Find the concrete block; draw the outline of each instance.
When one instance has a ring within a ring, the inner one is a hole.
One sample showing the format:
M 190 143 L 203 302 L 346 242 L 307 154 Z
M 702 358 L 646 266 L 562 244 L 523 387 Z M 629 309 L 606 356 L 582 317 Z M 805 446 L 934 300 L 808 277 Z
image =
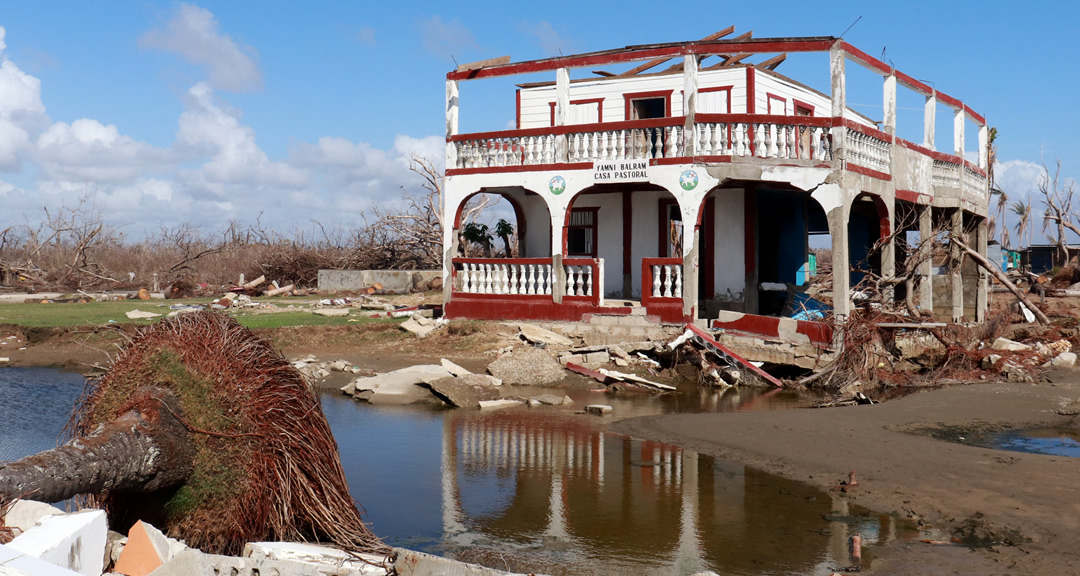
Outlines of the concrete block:
M 128 576 L 146 576 L 180 552 L 188 548 L 185 544 L 166 536 L 160 531 L 151 525 L 137 521 L 129 531 L 127 543 L 120 554 L 113 571 Z
M 1076 365 L 1077 355 L 1072 352 L 1063 352 L 1051 361 L 1051 365 L 1057 367 L 1072 367 Z
M 523 323 L 518 325 L 520 332 L 520 336 L 529 342 L 547 345 L 566 346 L 573 346 L 573 341 L 562 335 L 532 324 Z
M 389 558 L 370 554 L 358 554 L 359 558 L 336 548 L 315 544 L 284 542 L 255 542 L 244 545 L 243 556 L 257 560 L 270 560 L 300 562 L 324 570 L 339 568 L 347 569 L 352 574 L 367 576 L 386 576 L 391 565 Z
M 584 408 L 587 413 L 602 415 L 606 414 L 610 414 L 613 410 L 612 406 L 606 405 L 589 405 Z
M 480 409 L 485 410 L 491 410 L 511 407 L 520 406 L 524 403 L 520 400 L 506 399 L 497 399 L 499 400 L 484 401 L 480 401 L 479 404 Z
M 991 348 L 996 350 L 1017 351 L 1022 351 L 1031 349 L 1031 346 L 1017 342 L 1001 337 L 1000 337 L 994 341 Z
M 404 549 L 394 548 L 396 555 L 394 565 L 397 576 L 515 576 L 514 574 L 473 564 L 469 564 L 449 559 Z M 535 576 L 544 576 L 539 574 Z
M 604 364 L 610 362 L 610 354 L 606 351 L 601 351 L 599 352 L 595 352 L 589 353 L 585 355 L 585 359 L 586 363 L 593 364 Z
M 89 576 L 97 576 L 102 574 L 108 530 L 106 514 L 101 510 L 86 510 L 77 513 L 45 517 L 36 525 L 11 541 L 8 546 L 13 549 L 79 573 Z
M 40 559 L 30 556 L 4 545 L 0 544 L 0 576 L 77 576 L 79 573 Z
M 472 374 L 472 372 L 447 359 L 441 359 L 441 365 L 455 377 L 459 377 Z
M 569 363 L 580 364 L 578 365 L 585 363 L 585 355 L 579 354 L 570 354 L 566 355 L 558 356 L 558 360 L 561 365 L 565 366 Z
M 15 500 L 4 517 L 3 524 L 9 528 L 16 529 L 21 533 L 26 531 L 33 527 L 42 519 L 49 516 L 63 514 L 61 510 L 49 504 L 30 500 Z

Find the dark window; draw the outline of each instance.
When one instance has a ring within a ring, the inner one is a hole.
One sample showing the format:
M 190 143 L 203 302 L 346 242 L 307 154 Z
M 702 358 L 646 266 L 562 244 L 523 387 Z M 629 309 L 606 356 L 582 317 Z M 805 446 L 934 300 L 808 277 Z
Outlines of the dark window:
M 662 97 L 658 98 L 651 98 L 635 99 L 631 100 L 633 120 L 639 120 L 666 117 L 666 99 Z
M 570 223 L 567 229 L 567 256 L 578 256 L 597 257 L 597 224 L 598 208 L 581 208 L 571 210 Z

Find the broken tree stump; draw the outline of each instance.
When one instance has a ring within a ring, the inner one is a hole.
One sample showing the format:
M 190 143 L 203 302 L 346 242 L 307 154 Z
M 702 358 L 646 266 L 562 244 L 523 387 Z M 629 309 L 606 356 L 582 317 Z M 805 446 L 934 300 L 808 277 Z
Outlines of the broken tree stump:
M 226 315 L 208 311 L 181 315 L 141 329 L 101 378 L 89 382 L 68 430 L 70 441 L 62 448 L 0 466 L 0 500 L 17 496 L 53 502 L 77 494 L 87 494 L 109 514 L 112 528 L 123 532 L 140 519 L 162 528 L 170 536 L 211 553 L 238 554 L 248 541 L 325 541 L 349 551 L 389 554 L 391 550 L 369 531 L 350 495 L 335 442 L 316 395 L 301 375 L 277 350 Z

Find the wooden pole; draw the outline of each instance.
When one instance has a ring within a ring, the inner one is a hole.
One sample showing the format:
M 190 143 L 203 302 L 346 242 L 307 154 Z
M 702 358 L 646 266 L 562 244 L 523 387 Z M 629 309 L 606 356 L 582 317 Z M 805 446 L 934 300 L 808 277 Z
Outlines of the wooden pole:
M 1049 326 L 1050 322 L 1048 318 L 1039 308 L 1035 307 L 1022 291 L 1012 283 L 1002 271 L 991 263 L 984 257 L 973 250 L 955 236 L 950 239 L 951 242 L 955 242 L 962 250 L 978 264 L 988 271 L 1020 300 L 1027 308 L 1033 312 L 1040 324 Z

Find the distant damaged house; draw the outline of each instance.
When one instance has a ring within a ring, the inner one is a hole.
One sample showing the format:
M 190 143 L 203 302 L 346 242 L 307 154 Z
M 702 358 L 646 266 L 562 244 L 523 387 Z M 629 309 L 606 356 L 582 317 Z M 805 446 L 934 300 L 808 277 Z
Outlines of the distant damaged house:
M 580 320 L 590 314 L 626 314 L 639 304 L 650 316 L 666 322 L 706 322 L 715 327 L 773 338 L 795 338 L 827 346 L 832 333 L 821 323 L 789 319 L 792 297 L 814 272 L 811 244 L 831 245 L 832 279 L 833 312 L 842 318 L 852 310 L 851 288 L 867 271 L 889 279 L 910 255 L 913 239 L 943 231 L 961 235 L 980 253 L 986 254 L 988 132 L 985 119 L 960 101 L 834 37 L 723 39 L 730 29 L 701 41 L 628 47 L 600 52 L 514 63 L 506 59 L 464 65 L 446 75 L 445 312 L 451 318 Z M 944 319 L 982 321 L 987 307 L 987 276 L 981 270 L 957 265 L 942 271 L 926 258 L 915 286 L 917 305 Z M 519 258 L 463 258 L 458 255 L 463 206 L 476 194 L 500 195 L 514 207 Z M 491 104 L 490 93 L 500 82 L 506 98 L 516 98 L 516 127 L 492 132 L 460 133 L 458 116 Z M 897 136 L 898 91 L 916 102 L 917 143 Z M 865 81 L 857 90 L 860 103 L 880 101 L 872 119 L 850 106 L 848 72 Z M 952 149 L 940 152 L 935 127 L 952 125 Z M 808 77 L 800 81 L 775 71 L 790 54 L 790 69 Z M 482 97 L 470 87 L 473 82 L 491 84 Z M 965 155 L 968 140 L 978 140 L 976 152 Z M 887 297 L 902 298 L 903 286 Z

